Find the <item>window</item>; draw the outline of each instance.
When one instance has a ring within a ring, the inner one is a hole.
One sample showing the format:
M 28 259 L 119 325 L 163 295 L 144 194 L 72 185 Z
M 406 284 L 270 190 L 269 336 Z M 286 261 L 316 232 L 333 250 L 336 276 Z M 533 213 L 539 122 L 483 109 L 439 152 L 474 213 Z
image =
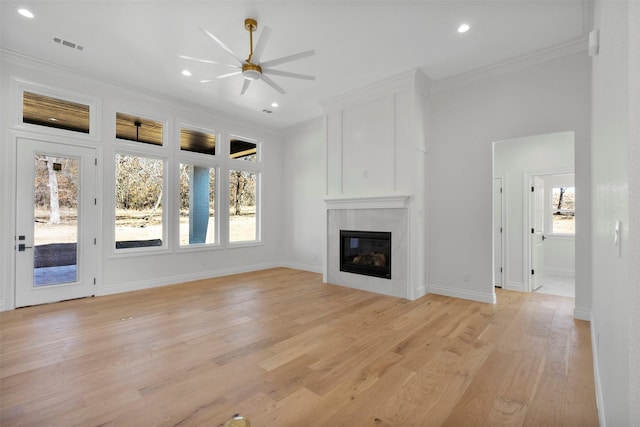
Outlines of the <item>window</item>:
M 230 158 L 235 159 L 242 160 L 250 162 L 257 162 L 257 143 L 249 141 L 235 138 L 232 138 L 230 142 Z
M 185 246 L 197 244 L 212 244 L 216 242 L 215 235 L 216 230 L 215 211 L 215 191 L 216 185 L 215 174 L 216 168 L 210 167 L 197 166 L 192 164 L 181 164 L 179 181 L 180 195 L 179 229 L 180 245 Z
M 189 129 L 181 128 L 180 137 L 180 146 L 181 150 L 210 155 L 215 155 L 215 150 L 216 140 L 215 133 L 211 133 Z
M 551 191 L 551 234 L 558 234 L 575 235 L 575 187 L 553 187 Z
M 116 114 L 116 138 L 124 140 L 132 141 L 161 146 L 163 145 L 163 122 L 156 121 L 118 112 Z
M 229 174 L 229 242 L 246 242 L 258 240 L 258 225 L 257 192 L 258 174 L 256 173 L 240 170 L 231 170 Z
M 27 91 L 23 91 L 23 114 L 22 121 L 25 123 L 89 134 L 90 130 L 90 106 L 79 103 L 47 96 Z
M 139 248 L 143 247 L 162 246 L 164 233 L 163 226 L 163 194 L 164 160 L 128 154 L 117 154 L 115 158 L 115 249 Z

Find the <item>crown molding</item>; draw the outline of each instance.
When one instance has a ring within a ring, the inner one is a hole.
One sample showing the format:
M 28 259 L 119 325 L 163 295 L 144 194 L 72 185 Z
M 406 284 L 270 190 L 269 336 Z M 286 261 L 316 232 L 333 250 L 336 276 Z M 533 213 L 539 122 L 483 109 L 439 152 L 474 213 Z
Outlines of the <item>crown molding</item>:
M 553 60 L 581 52 L 587 52 L 588 48 L 588 40 L 587 35 L 575 40 L 527 55 L 471 71 L 434 81 L 431 87 L 431 92 L 435 93 L 439 92 L 496 76 Z
M 430 93 L 431 81 L 427 75 L 419 69 L 413 69 L 413 70 L 402 73 L 381 81 L 355 90 L 338 96 L 321 101 L 320 104 L 325 114 L 342 110 L 349 107 L 365 103 L 386 96 L 391 96 L 399 92 L 406 90 L 414 90 L 422 94 Z
M 290 126 L 283 129 L 282 132 L 284 136 L 291 136 L 296 134 L 300 132 L 312 131 L 314 130 L 323 129 L 324 123 L 324 116 L 319 116 Z

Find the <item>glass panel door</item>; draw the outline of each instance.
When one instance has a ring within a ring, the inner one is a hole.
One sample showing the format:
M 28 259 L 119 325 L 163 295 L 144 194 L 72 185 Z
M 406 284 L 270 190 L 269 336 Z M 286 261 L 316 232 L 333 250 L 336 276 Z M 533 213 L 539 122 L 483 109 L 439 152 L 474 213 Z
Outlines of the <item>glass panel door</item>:
M 77 158 L 49 156 L 43 153 L 35 153 L 34 158 L 34 227 L 33 231 L 34 241 L 33 246 L 34 268 L 34 286 L 47 286 L 73 282 L 77 280 L 78 207 L 79 162 Z
M 17 149 L 16 210 L 16 307 L 38 304 L 82 297 L 93 294 L 95 256 L 96 202 L 95 149 L 27 139 L 18 139 Z

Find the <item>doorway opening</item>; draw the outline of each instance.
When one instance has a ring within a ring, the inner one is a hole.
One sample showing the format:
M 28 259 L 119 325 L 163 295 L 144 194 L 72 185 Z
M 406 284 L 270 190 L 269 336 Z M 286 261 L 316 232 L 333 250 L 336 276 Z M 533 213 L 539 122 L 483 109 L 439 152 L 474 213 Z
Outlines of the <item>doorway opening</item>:
M 569 234 L 559 228 L 562 221 L 565 226 L 575 220 L 574 132 L 561 132 L 493 142 L 493 269 L 494 287 L 523 292 L 536 292 L 575 297 L 575 226 Z M 559 209 L 560 190 L 563 200 Z

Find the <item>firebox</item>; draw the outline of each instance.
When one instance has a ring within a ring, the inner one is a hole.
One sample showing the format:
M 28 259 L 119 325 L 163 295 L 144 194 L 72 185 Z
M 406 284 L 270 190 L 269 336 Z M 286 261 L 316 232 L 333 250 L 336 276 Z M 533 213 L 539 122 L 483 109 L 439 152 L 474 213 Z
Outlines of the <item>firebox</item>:
M 362 231 L 340 230 L 340 271 L 348 272 L 358 274 L 391 279 L 391 232 Z

